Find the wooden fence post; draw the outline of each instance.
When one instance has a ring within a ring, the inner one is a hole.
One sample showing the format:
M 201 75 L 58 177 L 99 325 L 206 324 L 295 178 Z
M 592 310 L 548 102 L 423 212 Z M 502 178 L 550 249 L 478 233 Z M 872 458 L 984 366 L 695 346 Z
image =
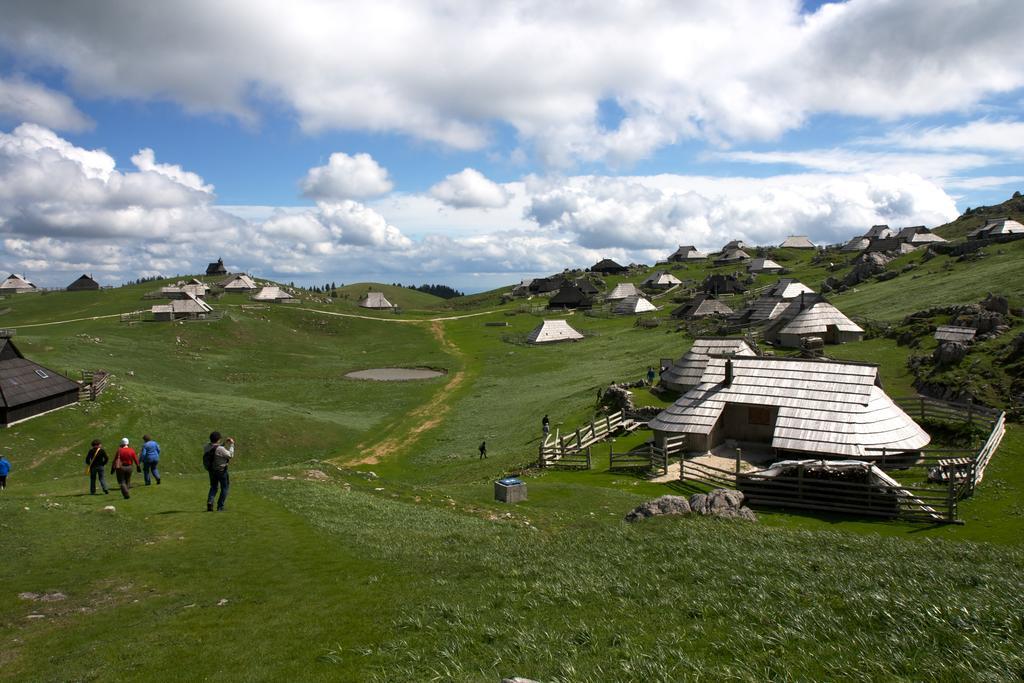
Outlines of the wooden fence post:
M 737 483 L 741 469 L 742 449 L 738 447 L 736 449 L 735 474 L 737 478 Z
M 797 499 L 801 501 L 803 500 L 804 465 L 800 464 L 798 467 L 798 495 Z
M 613 466 L 613 449 L 614 439 L 609 439 L 609 468 L 611 469 Z
M 680 457 L 680 474 L 679 481 L 684 483 L 685 479 L 685 452 L 681 452 Z
M 948 471 L 948 486 L 947 501 L 948 513 L 947 511 L 948 521 L 952 522 L 956 521 L 956 514 L 955 505 L 956 501 L 955 488 L 955 468 L 950 467 Z
M 920 397 L 920 420 L 924 422 L 925 416 L 925 401 L 924 397 Z

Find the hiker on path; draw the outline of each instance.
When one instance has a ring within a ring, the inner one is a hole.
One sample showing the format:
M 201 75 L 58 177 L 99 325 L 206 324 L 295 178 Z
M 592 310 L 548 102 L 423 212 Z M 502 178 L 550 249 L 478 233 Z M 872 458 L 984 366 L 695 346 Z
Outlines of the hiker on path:
M 98 481 L 104 494 L 110 493 L 105 480 L 105 468 L 108 462 L 108 455 L 102 447 L 102 443 L 98 438 L 92 441 L 91 447 L 85 458 L 86 468 L 90 478 L 90 495 L 96 495 L 96 485 Z
M 652 365 L 648 367 L 647 374 L 647 384 L 651 387 L 654 383 L 655 376 L 655 371 Z
M 158 469 L 160 450 L 159 444 L 148 435 L 143 435 L 143 443 L 140 454 L 140 459 L 142 463 L 145 486 L 151 485 L 151 474 L 158 486 L 161 482 L 161 478 Z
M 120 446 L 116 452 L 111 470 L 111 474 L 115 474 L 124 500 L 130 498 L 130 481 L 133 468 L 137 471 L 141 473 L 141 466 L 135 450 L 130 447 L 129 443 L 129 439 L 126 437 L 121 439 Z
M 542 419 L 542 432 L 545 437 L 550 434 L 550 422 L 549 418 L 547 414 L 545 414 Z
M 221 445 L 221 434 L 215 431 L 210 434 L 210 441 L 204 448 L 203 463 L 208 472 L 210 485 L 207 502 L 207 511 L 214 511 L 214 501 L 219 489 L 220 493 L 217 503 L 217 511 L 223 511 L 230 486 L 228 468 L 231 460 L 234 456 L 235 442 L 233 438 L 227 438 L 225 442 L 227 446 Z
M 483 459 L 487 458 L 486 440 L 479 445 L 479 459 Z
M 0 455 L 0 490 L 5 490 L 7 485 L 7 479 L 11 469 L 11 464 L 4 455 Z

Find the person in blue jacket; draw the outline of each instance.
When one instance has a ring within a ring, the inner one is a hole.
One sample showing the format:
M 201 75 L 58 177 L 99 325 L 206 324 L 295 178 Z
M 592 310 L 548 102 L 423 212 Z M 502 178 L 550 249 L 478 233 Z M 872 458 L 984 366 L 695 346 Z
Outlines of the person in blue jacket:
M 139 456 L 142 464 L 145 484 L 148 487 L 151 483 L 151 475 L 158 485 L 162 482 L 158 468 L 160 453 L 160 445 L 147 434 L 142 437 L 143 442 Z
M 0 490 L 6 490 L 7 479 L 11 469 L 11 464 L 4 455 L 0 455 Z

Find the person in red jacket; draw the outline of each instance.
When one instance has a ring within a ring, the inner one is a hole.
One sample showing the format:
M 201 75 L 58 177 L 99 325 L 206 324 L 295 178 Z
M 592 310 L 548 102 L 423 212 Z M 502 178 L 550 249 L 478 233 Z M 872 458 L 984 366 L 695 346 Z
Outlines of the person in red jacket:
M 133 468 L 137 471 L 141 472 L 141 465 L 136 453 L 129 445 L 129 438 L 122 438 L 119 449 L 117 451 L 111 469 L 111 474 L 115 474 L 122 494 L 125 499 L 129 498 L 130 481 Z

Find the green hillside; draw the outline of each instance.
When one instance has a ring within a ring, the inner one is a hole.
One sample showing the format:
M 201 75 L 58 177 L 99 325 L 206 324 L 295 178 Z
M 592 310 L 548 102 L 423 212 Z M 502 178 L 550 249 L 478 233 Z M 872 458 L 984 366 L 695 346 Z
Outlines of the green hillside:
M 592 471 L 524 470 L 536 458 L 542 415 L 549 414 L 555 429 L 569 429 L 594 417 L 596 390 L 612 381 L 636 380 L 662 357 L 679 357 L 693 340 L 666 318 L 681 290 L 658 297 L 660 327 L 635 327 L 635 318 L 577 312 L 567 317 L 586 339 L 550 347 L 527 347 L 521 339 L 546 316 L 543 298 L 500 303 L 505 289 L 447 301 L 405 288 L 372 285 L 405 310 L 375 314 L 355 306 L 368 285 L 347 285 L 345 298 L 301 291 L 299 305 L 252 306 L 244 295 L 227 295 L 213 304 L 227 314 L 217 322 L 121 324 L 118 313 L 151 305 L 141 297 L 160 282 L 94 292 L 33 294 L 0 300 L 0 327 L 17 327 L 16 343 L 26 356 L 59 371 L 109 370 L 113 383 L 99 399 L 42 416 L 0 432 L 0 449 L 14 464 L 7 491 L 0 492 L 0 632 L 0 679 L 24 681 L 281 680 L 416 680 L 495 681 L 514 674 L 549 681 L 733 679 L 740 680 L 1006 680 L 1024 676 L 1024 629 L 1015 597 L 1024 587 L 1024 429 L 1013 423 L 975 496 L 960 503 L 963 525 L 932 526 L 761 510 L 759 523 L 670 518 L 629 525 L 621 520 L 631 507 L 657 496 L 694 490 L 608 470 L 607 443 L 595 447 Z M 831 298 L 843 311 L 886 324 L 938 301 L 977 302 L 991 289 L 1022 305 L 1021 241 L 986 249 L 977 261 L 910 254 L 888 265 L 904 272 L 888 282 L 869 280 Z M 145 488 L 139 474 L 131 497 L 88 495 L 81 458 L 93 437 L 111 446 L 123 435 L 136 443 L 148 431 L 162 444 L 162 485 Z M 894 396 L 912 393 L 908 357 L 931 351 L 926 340 L 915 350 L 881 333 L 866 341 L 827 349 L 834 357 L 879 363 L 884 387 Z M 202 445 L 213 428 L 239 439 L 227 512 L 205 513 L 207 478 L 199 463 Z M 851 256 L 770 249 L 771 256 L 812 287 L 849 272 Z M 381 382 L 347 379 L 350 370 L 431 366 L 447 374 L 422 382 Z M 530 500 L 512 507 L 493 502 L 493 480 L 512 471 L 526 478 Z M 681 279 L 699 283 L 707 273 L 737 270 L 704 263 L 670 268 Z M 989 360 L 1023 328 L 1017 317 L 1012 332 L 978 350 Z M 638 388 L 637 403 L 664 406 L 667 399 Z M 612 445 L 619 452 L 648 438 L 641 431 Z M 605 281 L 641 281 L 652 269 Z M 766 286 L 777 278 L 759 275 L 751 287 Z M 485 439 L 489 458 L 476 454 Z
M 998 205 L 977 207 L 967 212 L 948 224 L 935 228 L 934 231 L 943 237 L 950 240 L 964 237 L 967 233 L 984 225 L 989 218 L 1005 217 L 1019 221 L 1024 221 L 1024 200 L 1018 191 L 1014 196 Z

